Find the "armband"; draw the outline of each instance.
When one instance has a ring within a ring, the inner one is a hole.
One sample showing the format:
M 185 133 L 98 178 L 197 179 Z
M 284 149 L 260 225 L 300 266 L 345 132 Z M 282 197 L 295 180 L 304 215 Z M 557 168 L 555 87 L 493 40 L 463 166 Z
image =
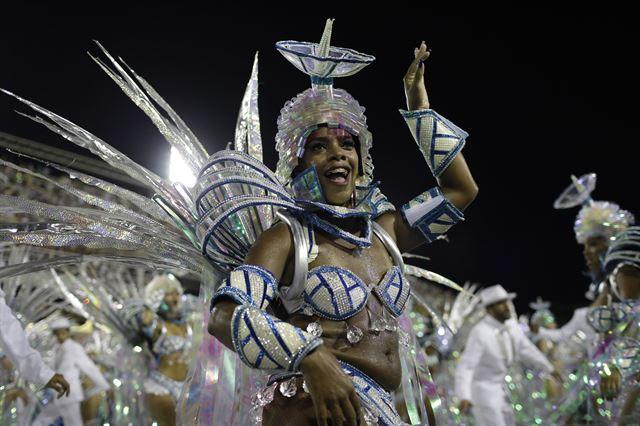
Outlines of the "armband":
M 464 220 L 464 216 L 462 212 L 455 207 L 442 193 L 438 187 L 434 187 L 418 196 L 402 207 L 401 210 L 403 216 L 408 225 L 413 228 L 417 228 L 424 236 L 428 242 L 431 242 L 447 232 L 451 227 L 460 221 Z
M 243 362 L 252 368 L 265 369 L 282 369 L 290 371 L 297 371 L 300 363 L 306 355 L 322 343 L 321 339 L 301 330 L 300 328 L 274 318 L 265 312 L 253 306 L 241 305 L 234 310 L 231 323 L 231 335 L 235 350 Z
M 423 110 L 406 111 L 402 110 L 400 111 L 406 122 L 420 150 L 428 164 L 434 176 L 437 177 L 447 168 L 464 146 L 468 133 L 458 127 L 431 109 L 421 109 Z
M 265 269 L 254 265 L 241 265 L 230 273 L 219 288 L 214 294 L 211 300 L 210 311 L 220 299 L 229 299 L 241 305 L 248 305 L 256 307 L 260 309 L 265 309 L 274 298 L 276 294 L 277 286 L 276 280 L 272 273 Z

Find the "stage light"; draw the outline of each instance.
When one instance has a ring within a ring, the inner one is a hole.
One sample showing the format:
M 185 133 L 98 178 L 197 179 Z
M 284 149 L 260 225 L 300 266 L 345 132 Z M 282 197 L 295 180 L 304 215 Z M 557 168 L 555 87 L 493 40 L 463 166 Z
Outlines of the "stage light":
M 169 180 L 174 183 L 178 182 L 190 188 L 195 184 L 196 180 L 195 176 L 191 172 L 185 161 L 176 149 L 172 147 L 170 152 L 169 171 Z

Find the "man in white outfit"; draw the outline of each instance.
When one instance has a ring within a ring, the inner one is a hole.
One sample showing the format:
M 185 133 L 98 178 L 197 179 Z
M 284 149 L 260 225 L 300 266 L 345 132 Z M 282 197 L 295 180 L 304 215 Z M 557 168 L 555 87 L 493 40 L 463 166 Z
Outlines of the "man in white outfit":
M 559 377 L 552 365 L 514 322 L 508 320 L 511 316 L 508 302 L 516 297 L 514 293 L 508 293 L 500 284 L 484 289 L 480 294 L 481 304 L 486 310 L 487 314 L 470 332 L 468 340 L 455 374 L 455 394 L 460 400 L 460 410 L 465 413 L 471 407 L 477 426 L 500 426 L 515 425 L 515 417 L 504 386 L 509 367 L 515 362 L 521 360 L 535 368 Z
M 58 417 L 62 417 L 65 426 L 82 426 L 83 422 L 81 414 L 80 404 L 82 400 L 99 392 L 109 390 L 109 385 L 97 366 L 87 355 L 84 349 L 81 345 L 70 338 L 70 323 L 65 317 L 52 322 L 50 327 L 59 343 L 55 350 L 55 369 L 66 377 L 71 385 L 71 391 L 68 396 L 54 401 L 46 406 L 33 422 L 33 426 L 47 426 L 54 422 Z M 84 396 L 80 378 L 81 373 L 86 375 L 95 384 L 90 393 Z
M 27 337 L 19 321 L 13 314 L 10 308 L 6 304 L 4 292 L 0 288 L 0 351 L 11 361 L 11 365 L 20 373 L 21 377 L 39 387 L 45 387 L 50 388 L 58 392 L 58 398 L 65 394 L 69 395 L 69 384 L 61 374 L 54 374 L 54 371 L 44 363 L 40 354 L 29 345 Z

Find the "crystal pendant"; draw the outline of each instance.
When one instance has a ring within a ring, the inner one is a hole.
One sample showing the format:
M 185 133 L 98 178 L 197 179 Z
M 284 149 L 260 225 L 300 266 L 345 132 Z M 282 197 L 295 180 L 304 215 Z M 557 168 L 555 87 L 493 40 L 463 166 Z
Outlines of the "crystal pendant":
M 307 393 L 310 393 L 305 380 L 303 380 L 302 387 L 303 391 Z
M 323 331 L 321 324 L 317 321 L 316 321 L 309 323 L 307 326 L 306 331 L 313 335 L 317 337 L 319 337 L 322 335 Z
M 284 396 L 288 398 L 293 397 L 297 392 L 297 390 L 296 377 L 293 377 L 280 383 L 279 386 L 280 393 Z
M 387 322 L 383 317 L 379 317 L 375 319 L 373 323 L 372 328 L 373 331 L 378 333 L 386 329 Z
M 363 332 L 359 327 L 351 325 L 348 325 L 347 338 L 347 339 L 351 344 L 355 344 L 361 340 L 363 336 Z
M 257 395 L 256 401 L 259 406 L 263 407 L 269 404 L 273 401 L 274 397 L 275 389 L 277 385 L 276 383 L 266 387 L 258 392 Z
M 364 408 L 364 419 L 367 426 L 377 426 L 378 424 L 378 417 L 368 409 Z
M 385 328 L 387 331 L 394 332 L 397 330 L 397 322 L 394 320 L 388 320 L 385 326 Z

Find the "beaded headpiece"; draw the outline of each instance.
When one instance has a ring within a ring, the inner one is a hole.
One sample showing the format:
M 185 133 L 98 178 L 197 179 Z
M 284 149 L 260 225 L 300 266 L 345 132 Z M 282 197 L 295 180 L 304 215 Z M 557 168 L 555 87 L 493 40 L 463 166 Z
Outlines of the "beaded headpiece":
M 634 216 L 629 212 L 620 208 L 616 203 L 605 201 L 595 201 L 591 198 L 591 194 L 595 188 L 597 176 L 594 172 L 577 178 L 572 175 L 572 183 L 558 198 L 553 205 L 555 209 L 564 209 L 583 205 L 575 220 L 574 229 L 578 243 L 583 244 L 591 237 L 598 236 L 611 240 L 620 232 L 634 223 Z
M 183 293 L 183 288 L 179 280 L 172 274 L 168 273 L 155 276 L 145 287 L 144 297 L 145 301 L 155 312 L 163 301 L 166 294 L 175 291 L 182 295 Z
M 373 171 L 372 159 L 369 153 L 372 143 L 372 136 L 366 125 L 365 109 L 345 90 L 333 87 L 333 78 L 352 76 L 376 59 L 372 56 L 360 53 L 351 49 L 330 46 L 333 20 L 328 18 L 320 43 L 315 43 L 292 41 L 281 41 L 275 44 L 278 51 L 292 64 L 298 69 L 311 77 L 311 87 L 285 103 L 277 120 L 276 148 L 279 154 L 276 173 L 283 182 L 289 182 L 294 169 L 303 155 L 307 137 L 322 124 L 332 128 L 343 128 L 358 138 L 360 149 L 359 153 L 362 169 L 358 184 L 365 185 L 372 181 Z
M 531 318 L 531 323 L 536 324 L 543 326 L 548 326 L 556 323 L 555 318 L 553 314 L 550 309 L 550 302 L 544 301 L 542 298 L 538 297 L 535 302 L 530 303 L 529 307 L 535 311 Z

